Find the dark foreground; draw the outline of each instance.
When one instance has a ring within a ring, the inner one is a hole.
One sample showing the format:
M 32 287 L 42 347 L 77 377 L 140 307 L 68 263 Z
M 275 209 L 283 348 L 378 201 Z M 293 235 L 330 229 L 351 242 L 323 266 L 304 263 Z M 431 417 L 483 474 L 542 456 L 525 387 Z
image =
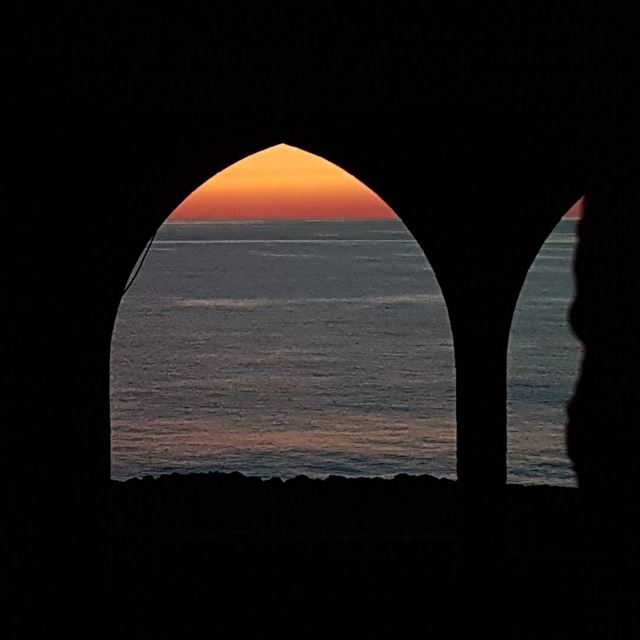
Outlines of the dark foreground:
M 128 636 L 155 637 L 158 631 L 171 630 L 180 637 L 192 637 L 197 629 L 212 637 L 218 629 L 249 630 L 257 637 L 269 637 L 274 628 L 289 627 L 301 638 L 318 629 L 328 638 L 342 633 L 370 637 L 372 631 L 392 638 L 399 628 L 414 629 L 419 636 L 436 629 L 447 635 L 461 627 L 473 635 L 482 627 L 506 637 L 634 637 L 638 606 L 638 544 L 631 513 L 606 501 L 595 505 L 573 488 L 509 486 L 494 495 L 462 489 L 457 483 L 428 477 L 397 476 L 394 480 L 329 478 L 323 481 L 301 477 L 285 482 L 218 473 L 167 476 L 111 483 L 110 536 L 86 535 L 91 544 L 57 542 L 52 553 L 67 554 L 77 576 L 71 583 L 61 575 L 17 580 L 8 587 L 3 600 L 10 605 L 12 622 L 20 628 L 69 622 L 88 630 L 97 624 Z

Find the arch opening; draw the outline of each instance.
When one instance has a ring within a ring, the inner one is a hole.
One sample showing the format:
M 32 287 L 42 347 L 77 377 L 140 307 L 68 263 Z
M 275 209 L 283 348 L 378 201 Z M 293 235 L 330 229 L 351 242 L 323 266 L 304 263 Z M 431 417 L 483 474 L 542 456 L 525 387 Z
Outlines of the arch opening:
M 287 145 L 278 145 L 248 157 L 215 175 L 185 199 L 160 229 L 137 279 L 121 303 L 113 338 L 111 371 L 112 477 L 120 478 L 177 471 L 239 471 L 252 475 L 289 477 L 297 474 L 390 476 L 403 472 L 455 477 L 455 450 L 453 349 L 446 308 L 434 275 L 415 239 L 387 204 L 354 177 L 322 158 Z
M 574 292 L 573 271 L 573 257 L 576 240 L 576 226 L 582 214 L 583 197 L 573 205 L 548 236 L 530 268 L 519 296 L 511 328 L 508 357 L 508 481 L 516 483 L 541 483 L 576 487 L 575 475 L 566 451 L 565 427 L 566 423 L 566 407 L 573 391 L 579 368 L 581 348 L 568 323 L 568 312 Z

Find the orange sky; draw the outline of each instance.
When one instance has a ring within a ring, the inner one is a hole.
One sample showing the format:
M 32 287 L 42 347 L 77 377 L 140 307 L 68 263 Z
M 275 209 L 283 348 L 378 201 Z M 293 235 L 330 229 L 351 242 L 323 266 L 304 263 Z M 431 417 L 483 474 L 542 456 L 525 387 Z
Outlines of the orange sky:
M 577 219 L 581 218 L 583 214 L 584 204 L 584 195 L 568 210 L 564 217 L 571 219 Z
M 325 159 L 289 145 L 281 144 L 249 156 L 216 174 L 187 197 L 170 216 L 170 220 L 187 219 L 262 219 L 285 218 L 395 218 L 395 214 L 383 200 L 356 178 Z

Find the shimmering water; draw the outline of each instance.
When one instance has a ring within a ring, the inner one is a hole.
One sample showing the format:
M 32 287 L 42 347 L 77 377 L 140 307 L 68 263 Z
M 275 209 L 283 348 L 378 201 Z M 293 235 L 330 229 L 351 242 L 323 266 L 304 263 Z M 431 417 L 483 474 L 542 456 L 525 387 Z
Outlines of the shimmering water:
M 260 476 L 392 475 L 403 472 L 455 477 L 454 376 L 452 342 L 444 302 L 431 269 L 413 238 L 398 220 L 290 221 L 164 224 L 139 275 L 122 302 L 112 343 L 112 476 L 118 478 L 179 471 L 235 470 Z M 574 481 L 564 451 L 564 407 L 572 389 L 580 350 L 565 322 L 572 292 L 571 264 L 575 222 L 563 221 L 549 238 L 530 273 L 515 318 L 510 351 L 509 418 L 510 482 L 570 484 Z

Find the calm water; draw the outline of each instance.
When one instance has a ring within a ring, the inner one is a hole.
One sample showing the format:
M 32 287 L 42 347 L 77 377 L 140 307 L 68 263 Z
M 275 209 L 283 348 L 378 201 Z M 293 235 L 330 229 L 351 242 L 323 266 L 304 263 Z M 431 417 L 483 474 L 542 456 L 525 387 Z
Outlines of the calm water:
M 454 376 L 452 343 L 444 302 L 432 272 L 417 244 L 398 220 L 164 224 L 135 283 L 122 301 L 112 345 L 112 476 L 118 478 L 179 471 L 236 470 L 259 476 L 393 475 L 400 472 L 455 477 Z M 580 351 L 565 322 L 572 291 L 571 265 L 575 222 L 563 221 L 549 238 L 530 273 L 514 320 L 509 361 L 509 461 L 511 482 L 573 484 L 573 477 L 564 452 L 564 407 L 572 389 Z

